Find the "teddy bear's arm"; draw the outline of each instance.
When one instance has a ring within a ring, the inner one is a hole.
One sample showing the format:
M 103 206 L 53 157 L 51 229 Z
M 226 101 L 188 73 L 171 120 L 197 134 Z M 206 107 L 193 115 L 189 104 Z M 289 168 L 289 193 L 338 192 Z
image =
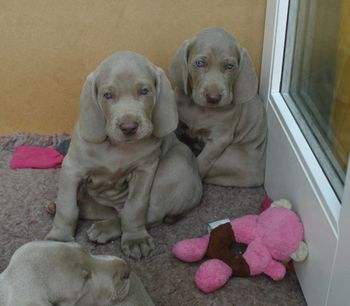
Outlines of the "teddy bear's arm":
M 265 267 L 264 273 L 269 276 L 274 280 L 280 280 L 284 278 L 286 271 L 285 266 L 279 262 L 272 259 L 266 268 Z
M 258 216 L 256 215 L 247 215 L 242 217 L 231 220 L 231 224 L 234 235 L 237 242 L 247 244 L 251 243 L 256 237 L 256 229 Z
M 251 275 L 256 275 L 262 273 L 264 273 L 270 277 L 275 280 L 279 280 L 283 278 L 286 271 L 284 266 L 279 262 L 274 260 L 271 255 L 268 249 L 267 249 L 260 241 L 256 240 L 249 244 L 247 249 L 243 256 L 250 268 Z
M 172 250 L 173 255 L 179 259 L 185 262 L 194 262 L 198 261 L 203 258 L 206 252 L 208 245 L 209 239 L 209 235 L 205 235 L 205 236 L 198 238 L 187 239 L 177 242 L 174 246 Z

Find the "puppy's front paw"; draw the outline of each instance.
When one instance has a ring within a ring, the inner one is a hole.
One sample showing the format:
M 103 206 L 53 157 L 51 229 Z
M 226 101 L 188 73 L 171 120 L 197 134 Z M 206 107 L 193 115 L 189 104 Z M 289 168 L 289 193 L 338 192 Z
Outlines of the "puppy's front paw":
M 50 232 L 46 235 L 45 240 L 50 240 L 66 242 L 74 241 L 75 240 L 72 232 L 71 231 L 63 229 L 58 228 L 54 226 L 53 227 Z
M 142 257 L 147 257 L 150 253 L 155 247 L 153 239 L 145 229 L 141 231 L 132 233 L 130 232 L 126 232 L 122 234 L 121 247 L 123 252 L 126 256 L 131 257 L 135 259 L 139 259 Z
M 116 219 L 112 219 L 108 220 L 105 220 L 94 223 L 87 231 L 87 234 L 89 238 L 89 240 L 94 242 L 103 244 L 111 240 L 117 239 L 120 235 L 121 234 L 120 225 L 120 221 Z

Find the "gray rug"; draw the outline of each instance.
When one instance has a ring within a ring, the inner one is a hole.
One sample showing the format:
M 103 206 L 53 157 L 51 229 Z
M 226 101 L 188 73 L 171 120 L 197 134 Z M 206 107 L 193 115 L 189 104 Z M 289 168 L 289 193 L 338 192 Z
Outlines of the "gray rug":
M 151 229 L 150 233 L 156 241 L 156 248 L 154 252 L 149 258 L 138 261 L 128 260 L 134 272 L 139 276 L 156 305 L 163 306 L 242 306 L 255 305 L 259 306 L 268 305 L 306 305 L 303 295 L 294 272 L 289 271 L 283 281 L 275 282 L 265 276 L 243 278 L 233 277 L 225 287 L 211 294 L 204 294 L 197 289 L 193 281 L 193 277 L 200 263 L 190 264 L 184 263 L 179 261 L 171 255 L 171 249 L 175 242 L 182 239 L 200 236 L 206 233 L 206 226 L 208 222 L 228 217 L 232 218 L 251 213 L 258 213 L 260 204 L 266 196 L 264 188 L 229 188 L 210 185 L 205 185 L 203 198 L 200 207 L 196 208 L 176 224 L 169 226 L 164 225 Z M 52 219 L 45 210 L 47 203 L 55 198 L 57 190 L 57 181 L 60 170 L 56 169 L 35 170 L 31 169 L 11 170 L 9 164 L 13 150 L 18 145 L 28 145 L 55 146 L 69 136 L 39 136 L 22 134 L 5 137 L 0 137 L 0 271 L 4 270 L 15 250 L 23 244 L 32 240 L 41 240 L 51 227 Z M 122 257 L 119 240 L 103 245 L 98 245 L 88 241 L 86 231 L 92 223 L 85 221 L 78 224 L 77 241 L 94 254 L 110 254 Z

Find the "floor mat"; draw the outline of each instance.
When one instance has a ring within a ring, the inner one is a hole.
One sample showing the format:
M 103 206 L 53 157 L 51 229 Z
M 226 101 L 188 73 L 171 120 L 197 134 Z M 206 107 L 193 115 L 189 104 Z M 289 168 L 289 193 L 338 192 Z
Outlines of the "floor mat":
M 149 231 L 156 243 L 156 249 L 149 258 L 138 261 L 128 260 L 133 270 L 139 276 L 156 305 L 163 306 L 223 306 L 306 305 L 303 295 L 294 272 L 290 270 L 282 281 L 276 282 L 265 276 L 260 276 L 244 278 L 234 277 L 221 289 L 211 294 L 204 294 L 197 289 L 193 281 L 194 275 L 200 263 L 189 264 L 180 262 L 171 255 L 171 248 L 178 240 L 200 236 L 206 233 L 207 223 L 213 221 L 224 218 L 233 218 L 252 213 L 258 213 L 260 205 L 266 195 L 263 188 L 234 188 L 205 185 L 203 198 L 200 206 L 192 211 L 181 220 L 173 225 L 161 225 Z M 23 244 L 30 241 L 43 239 L 51 227 L 52 219 L 45 210 L 47 203 L 55 198 L 57 191 L 57 182 L 60 169 L 24 169 L 12 170 L 9 166 L 12 153 L 16 145 L 32 145 L 57 146 L 63 139 L 67 139 L 68 135 L 58 136 L 39 136 L 22 134 L 5 137 L 0 137 L 0 271 L 4 270 L 15 250 Z M 87 238 L 86 231 L 93 222 L 87 221 L 79 222 L 77 233 L 77 241 L 94 254 L 110 254 L 122 257 L 119 240 L 103 245 L 92 244 Z

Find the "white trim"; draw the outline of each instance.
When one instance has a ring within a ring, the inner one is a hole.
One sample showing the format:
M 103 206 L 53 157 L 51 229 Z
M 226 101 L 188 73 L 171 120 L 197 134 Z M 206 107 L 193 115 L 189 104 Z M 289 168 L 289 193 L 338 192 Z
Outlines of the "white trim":
M 269 106 L 267 113 L 269 126 L 266 165 L 266 169 L 265 188 L 268 195 L 273 199 L 286 198 L 290 200 L 293 206 L 293 210 L 299 214 L 304 225 L 306 242 L 309 248 L 309 255 L 306 261 L 295 264 L 297 275 L 306 300 L 310 306 L 321 306 L 326 305 L 327 294 L 329 289 L 330 280 L 338 237 L 336 227 L 333 226 L 330 215 L 325 209 L 320 200 L 318 192 L 307 174 L 307 170 L 304 166 L 299 155 L 296 150 L 288 127 L 277 108 L 276 105 L 285 103 L 280 94 L 274 94 L 268 102 Z
M 305 174 L 308 178 L 312 187 L 320 202 L 331 225 L 335 235 L 337 236 L 337 230 L 341 205 L 329 182 L 307 142 L 299 127 L 280 93 L 272 93 L 269 101 L 277 114 L 282 126 L 286 126 L 289 128 L 284 130 L 285 134 L 288 135 L 288 140 L 296 154 L 301 165 L 303 166 Z
M 280 89 L 289 3 L 289 0 L 267 0 L 264 46 L 261 71 L 260 94 L 266 105 L 269 127 L 266 166 L 265 188 L 269 196 L 275 199 L 283 197 L 288 198 L 293 203 L 293 208 L 300 216 L 304 224 L 306 241 L 309 247 L 309 256 L 305 262 L 296 264 L 296 270 L 299 281 L 308 305 L 313 306 L 327 305 L 328 294 L 330 286 L 339 233 L 338 228 L 341 209 L 340 203 L 294 118 L 280 93 Z
M 339 239 L 334 260 L 334 264 L 327 302 L 327 306 L 340 305 L 348 305 L 350 298 L 349 286 L 350 280 L 350 267 L 349 263 L 350 253 L 350 238 L 349 234 L 350 222 L 350 159 L 348 162 L 348 166 L 344 189 L 344 195 L 342 201 L 342 205 L 339 226 Z
M 300 127 L 315 155 L 320 163 L 339 199 L 343 193 L 345 174 L 334 155 L 331 145 L 322 133 L 332 134 L 332 130 L 331 125 L 324 125 L 322 117 L 312 98 L 306 89 L 310 86 L 310 80 L 309 76 L 315 49 L 314 42 L 316 38 L 314 34 L 320 34 L 316 27 L 320 1 L 290 1 L 288 20 L 283 70 L 281 85 L 281 92 L 296 121 Z M 336 51 L 336 44 L 333 44 L 330 48 L 334 49 L 334 56 Z M 308 108 L 315 117 L 310 116 Z M 318 131 L 318 128 L 324 129 L 323 132 Z M 294 90 L 293 95 L 289 90 Z M 298 92 L 294 91 L 298 87 Z M 337 36 L 334 35 L 335 41 Z
M 268 0 L 267 4 L 265 22 L 265 26 L 263 50 L 261 73 L 260 88 L 259 93 L 265 103 L 267 102 L 271 92 L 278 92 L 279 90 L 282 72 L 282 68 L 284 48 L 284 40 L 286 29 L 286 23 L 288 11 L 289 0 L 282 1 L 276 0 Z
M 280 93 L 280 86 L 282 74 L 285 41 L 289 1 L 287 0 L 268 0 L 264 39 L 264 45 L 261 74 L 260 90 L 260 94 L 268 108 L 269 106 L 269 100 L 279 115 L 282 124 L 289 127 L 287 134 L 292 145 L 305 170 L 305 172 L 320 198 L 320 200 L 331 221 L 332 226 L 336 234 L 336 230 L 339 219 L 340 211 L 340 203 L 329 182 L 307 142 L 294 118 Z

